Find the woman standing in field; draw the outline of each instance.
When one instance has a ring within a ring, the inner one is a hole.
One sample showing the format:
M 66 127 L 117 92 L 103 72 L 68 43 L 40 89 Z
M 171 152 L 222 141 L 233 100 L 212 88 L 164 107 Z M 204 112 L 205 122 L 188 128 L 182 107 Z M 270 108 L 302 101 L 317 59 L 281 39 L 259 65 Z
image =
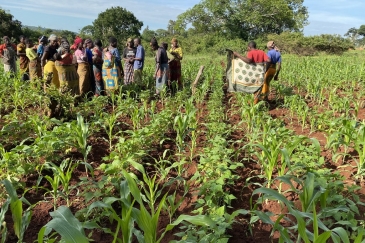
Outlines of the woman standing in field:
M 42 71 L 40 62 L 40 58 L 38 56 L 36 52 L 36 48 L 33 44 L 32 40 L 28 39 L 25 40 L 26 48 L 26 55 L 29 60 L 29 70 L 30 80 L 42 79 Z
M 170 54 L 173 55 L 174 58 L 169 62 L 169 80 L 172 82 L 177 81 L 179 89 L 183 88 L 182 87 L 181 74 L 181 61 L 183 57 L 183 54 L 182 49 L 178 44 L 178 40 L 175 38 L 173 38 L 171 42 Z
M 102 71 L 104 84 L 104 89 L 109 92 L 113 92 L 117 90 L 121 76 L 121 60 L 119 52 L 117 48 L 117 40 L 114 36 L 109 39 L 109 45 L 108 47 L 104 49 L 104 56 L 103 61 L 104 59 Z
M 59 45 L 57 41 L 57 36 L 53 34 L 48 38 L 49 42 L 49 43 L 44 50 L 43 57 L 42 55 L 41 61 L 41 65 L 43 69 L 43 73 L 45 78 L 46 78 L 46 84 L 48 85 L 52 84 L 57 88 L 61 87 L 60 86 L 59 79 L 57 70 L 55 66 L 55 55 L 57 51 Z
M 94 44 L 92 40 L 88 38 L 86 40 L 85 38 L 84 46 L 87 57 L 88 62 L 89 66 L 89 77 L 90 91 L 94 93 L 95 89 L 95 80 L 93 70 L 93 56 L 92 49 L 94 48 Z
M 8 36 L 4 36 L 3 38 L 4 44 L 0 45 L 0 56 L 3 60 L 4 68 L 4 74 L 9 72 L 13 74 L 15 74 L 17 70 L 16 63 L 16 47 L 15 45 L 11 43 L 10 39 Z
M 42 35 L 39 39 L 39 44 L 37 49 L 37 53 L 38 57 L 42 57 L 44 52 L 45 47 L 47 43 L 47 37 L 43 36 Z
M 90 71 L 87 53 L 86 54 L 86 50 L 84 47 L 84 40 L 80 38 L 76 38 L 74 43 L 77 48 L 77 49 L 74 54 L 76 58 L 78 66 L 77 71 L 79 78 L 79 83 L 80 95 L 87 95 L 87 94 L 90 90 Z
M 75 68 L 75 62 L 72 54 L 70 48 L 70 44 L 66 38 L 62 38 L 60 45 L 55 56 L 56 61 L 55 64 L 58 73 L 60 84 L 60 92 L 63 93 L 69 92 L 73 95 L 79 95 L 80 92 L 79 87 L 79 81 L 77 72 Z
M 98 39 L 95 40 L 95 45 L 92 50 L 93 71 L 95 82 L 95 89 L 94 91 L 95 97 L 102 95 L 103 89 L 102 70 L 103 59 L 102 58 L 102 42 Z
M 29 80 L 29 60 L 27 56 L 26 55 L 26 50 L 25 39 L 26 39 L 22 34 L 19 38 L 20 42 L 17 46 L 17 54 L 19 57 L 20 72 L 22 76 L 22 80 L 24 81 Z
M 133 77 L 134 79 L 134 60 L 136 53 L 136 48 L 134 48 L 134 44 L 132 39 L 130 38 L 129 37 L 126 44 L 126 48 L 125 48 L 123 53 L 124 67 L 124 84 L 127 85 L 134 82 Z
M 261 95 L 264 96 L 264 100 L 268 102 L 268 98 L 270 90 L 270 83 L 272 79 L 277 80 L 278 80 L 278 76 L 281 68 L 281 56 L 280 52 L 275 49 L 275 45 L 274 41 L 269 41 L 267 44 L 268 51 L 267 54 L 270 60 L 270 63 L 265 75 L 265 81 L 263 86 Z
M 159 95 L 162 90 L 167 83 L 169 66 L 168 61 L 167 53 L 165 49 L 164 48 L 159 46 L 157 40 L 153 38 L 150 43 L 150 44 L 152 48 L 156 53 L 155 59 L 156 65 L 155 70 L 154 77 L 156 80 L 156 95 Z

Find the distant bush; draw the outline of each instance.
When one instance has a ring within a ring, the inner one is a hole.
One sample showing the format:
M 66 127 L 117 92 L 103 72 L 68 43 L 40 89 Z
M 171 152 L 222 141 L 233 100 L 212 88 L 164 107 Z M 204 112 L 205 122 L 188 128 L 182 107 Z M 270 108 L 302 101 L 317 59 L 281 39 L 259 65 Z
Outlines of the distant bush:
M 302 55 L 309 56 L 321 53 L 334 54 L 341 54 L 353 47 L 352 43 L 349 40 L 338 35 L 331 35 L 305 36 L 301 33 L 285 32 L 279 35 L 275 34 L 270 34 L 265 37 L 255 40 L 259 49 L 266 51 L 266 43 L 270 40 L 274 40 L 282 53 Z M 207 54 L 224 55 L 226 52 L 226 48 L 242 53 L 247 52 L 247 42 L 239 38 L 230 39 L 221 34 L 190 34 L 183 36 L 175 36 L 178 40 L 185 54 L 193 55 L 202 54 Z M 154 54 L 150 48 L 149 44 L 150 40 L 142 40 L 142 43 L 146 50 L 147 56 L 153 56 Z M 170 45 L 172 36 L 166 36 L 162 37 L 156 37 L 159 43 L 166 42 Z
M 333 35 L 325 34 L 314 36 L 305 36 L 301 33 L 295 33 L 285 32 L 279 35 L 275 34 L 271 34 L 267 36 L 267 40 L 274 40 L 276 44 L 280 49 L 281 52 L 285 53 L 301 55 L 315 55 L 322 52 L 329 54 L 341 54 L 351 48 L 354 48 L 350 40 L 344 38 L 339 35 Z

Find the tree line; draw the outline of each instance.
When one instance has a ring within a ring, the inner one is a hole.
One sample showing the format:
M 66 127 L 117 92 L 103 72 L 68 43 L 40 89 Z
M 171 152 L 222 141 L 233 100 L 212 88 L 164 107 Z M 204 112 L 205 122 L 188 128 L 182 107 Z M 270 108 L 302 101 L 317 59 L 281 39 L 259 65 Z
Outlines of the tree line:
M 308 23 L 308 9 L 303 4 L 305 0 L 273 0 L 269 1 L 263 0 L 203 0 L 178 16 L 175 20 L 168 21 L 166 29 L 151 30 L 148 25 L 141 31 L 144 23 L 136 18 L 133 13 L 122 7 L 113 7 L 101 12 L 91 24 L 84 27 L 77 33 L 68 30 L 56 31 L 49 29 L 32 29 L 25 27 L 8 12 L 0 9 L 1 24 L 0 35 L 6 35 L 16 37 L 22 34 L 34 39 L 42 35 L 48 35 L 52 33 L 66 38 L 72 43 L 77 34 L 84 38 L 100 39 L 106 43 L 110 36 L 114 36 L 122 43 L 118 46 L 122 49 L 125 40 L 130 37 L 141 37 L 144 43 L 149 43 L 152 37 L 169 43 L 172 37 L 177 37 L 186 54 L 211 53 L 224 54 L 227 47 L 240 51 L 244 51 L 248 41 L 255 40 L 262 48 L 269 38 L 274 38 L 278 39 L 284 52 L 308 55 L 323 51 L 330 53 L 340 53 L 359 44 L 359 38 L 364 32 L 365 26 L 358 29 L 354 28 L 350 29 L 345 38 L 338 35 L 321 35 L 313 37 L 307 37 L 303 35 L 303 29 Z M 145 47 L 148 53 L 149 45 L 144 44 Z

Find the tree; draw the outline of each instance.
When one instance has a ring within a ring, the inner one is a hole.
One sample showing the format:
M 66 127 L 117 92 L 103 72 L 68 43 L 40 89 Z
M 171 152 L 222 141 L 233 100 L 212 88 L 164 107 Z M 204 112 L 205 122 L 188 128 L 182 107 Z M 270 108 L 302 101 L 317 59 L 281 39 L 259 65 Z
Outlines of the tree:
M 170 19 L 168 23 L 167 30 L 169 35 L 175 35 L 176 33 L 175 27 L 176 23 L 176 21 L 171 20 Z
M 364 37 L 365 37 L 365 25 L 361 25 L 358 30 L 358 34 Z
M 355 43 L 358 36 L 358 29 L 354 27 L 351 28 L 346 32 L 344 36 L 349 37 L 352 43 Z
M 157 29 L 155 32 L 156 37 L 159 38 L 163 38 L 169 36 L 169 32 L 167 30 L 163 29 Z
M 7 36 L 12 37 L 18 39 L 18 36 L 22 34 L 22 25 L 20 21 L 14 19 L 13 15 L 12 15 L 8 12 L 0 8 L 0 37 Z
M 80 34 L 82 38 L 87 38 L 94 37 L 94 26 L 92 25 L 88 25 L 84 27 L 80 30 Z
M 112 36 L 116 37 L 120 41 L 125 42 L 126 38 L 140 36 L 140 30 L 144 23 L 140 21 L 134 16 L 134 14 L 124 8 L 120 7 L 112 7 L 103 12 L 99 14 L 97 19 L 93 23 L 94 31 L 94 37 L 102 40 L 106 42 L 108 38 Z
M 35 29 L 31 29 L 31 28 L 26 27 L 22 29 L 22 34 L 32 40 L 37 44 L 38 43 L 38 39 L 41 35 L 42 37 L 42 32 Z
M 73 42 L 76 36 L 76 33 L 68 30 L 62 30 L 57 34 L 60 36 L 66 38 L 70 43 L 74 43 Z
M 155 31 L 149 29 L 149 26 L 147 26 L 142 32 L 142 36 L 141 34 L 142 39 L 148 42 L 156 35 Z
M 183 32 L 190 23 L 197 33 L 207 33 L 217 32 L 232 38 L 238 37 L 247 40 L 256 38 L 265 34 L 272 33 L 280 34 L 284 31 L 293 31 L 300 32 L 307 23 L 308 13 L 307 9 L 303 4 L 304 0 L 249 0 L 202 0 L 200 3 L 178 16 L 177 20 L 174 27 L 178 32 Z

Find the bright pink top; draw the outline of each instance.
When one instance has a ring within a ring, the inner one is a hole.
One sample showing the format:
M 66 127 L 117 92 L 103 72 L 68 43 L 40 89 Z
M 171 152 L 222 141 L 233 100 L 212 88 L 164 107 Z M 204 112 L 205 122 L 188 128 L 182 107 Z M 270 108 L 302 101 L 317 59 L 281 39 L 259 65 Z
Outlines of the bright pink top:
M 77 49 L 74 54 L 76 58 L 78 64 L 79 63 L 83 63 L 87 62 L 87 56 L 85 50 L 81 50 Z

